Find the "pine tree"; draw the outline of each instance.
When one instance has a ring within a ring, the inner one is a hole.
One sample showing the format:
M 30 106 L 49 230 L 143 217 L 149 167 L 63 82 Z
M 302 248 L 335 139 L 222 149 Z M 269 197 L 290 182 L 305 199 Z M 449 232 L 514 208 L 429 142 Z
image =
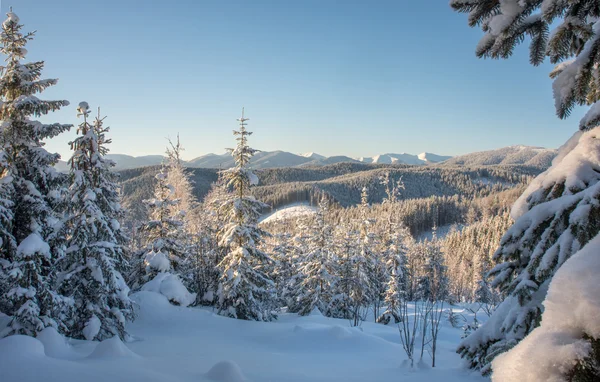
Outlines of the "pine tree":
M 34 36 L 34 32 L 22 34 L 18 16 L 11 11 L 2 25 L 0 36 L 1 52 L 7 56 L 5 66 L 1 68 L 0 89 L 1 106 L 0 111 L 0 156 L 2 164 L 2 184 L 0 188 L 2 204 L 1 215 L 8 223 L 2 230 L 2 246 L 0 254 L 4 277 L 4 292 L 0 297 L 0 305 L 12 319 L 7 329 L 0 335 L 19 334 L 33 335 L 49 326 L 64 330 L 63 320 L 68 309 L 69 302 L 53 290 L 52 284 L 55 278 L 54 266 L 57 259 L 62 256 L 63 238 L 55 235 L 55 224 L 59 219 L 57 211 L 62 202 L 61 177 L 52 166 L 59 160 L 60 155 L 48 153 L 44 148 L 44 140 L 57 136 L 72 126 L 57 123 L 43 124 L 30 118 L 44 115 L 68 105 L 67 101 L 44 101 L 37 98 L 36 94 L 57 83 L 55 79 L 39 80 L 44 65 L 43 61 L 22 63 L 27 53 L 25 46 Z
M 122 231 L 119 220 L 123 217 L 115 175 L 111 170 L 115 163 L 104 158 L 111 140 L 105 137 L 110 128 L 103 126 L 103 119 L 98 114 L 92 126 L 88 121 L 90 110 L 87 102 L 80 102 L 77 115 L 84 118 L 77 131 L 79 136 L 69 144 L 74 152 L 71 159 L 69 198 L 70 202 L 65 235 L 68 239 L 66 256 L 63 262 L 60 290 L 74 300 L 75 313 L 70 322 L 68 335 L 73 338 L 92 340 L 103 340 L 117 335 L 122 339 L 126 337 L 125 322 L 133 318 L 133 307 L 128 295 L 129 289 L 125 282 L 121 272 L 126 270 L 126 259 L 127 238 Z
M 303 275 L 303 279 L 300 287 L 302 291 L 297 302 L 300 307 L 299 315 L 308 315 L 316 308 L 323 314 L 327 314 L 330 300 L 334 283 L 334 270 L 331 262 L 332 250 L 332 237 L 331 227 L 326 221 L 326 216 L 329 206 L 327 199 L 324 195 L 321 199 L 308 240 L 307 251 L 303 257 L 300 271 Z
M 566 119 L 576 105 L 592 105 L 580 122 L 579 131 L 561 149 L 551 168 L 536 178 L 514 206 L 511 215 L 516 221 L 503 238 L 493 260 L 500 263 L 489 272 L 493 279 L 491 286 L 499 288 L 507 297 L 494 312 L 491 318 L 462 342 L 457 350 L 461 356 L 467 358 L 472 368 L 481 368 L 484 374 L 491 372 L 490 363 L 499 354 L 513 347 L 539 325 L 548 286 L 556 272 L 564 262 L 600 232 L 599 181 L 597 170 L 600 166 L 600 145 L 596 137 L 600 130 L 600 95 L 598 91 L 600 80 L 600 5 L 597 0 L 565 1 L 549 0 L 531 1 L 509 0 L 451 0 L 451 6 L 456 10 L 469 13 L 470 26 L 480 25 L 485 33 L 477 48 L 477 55 L 481 57 L 506 58 L 511 55 L 515 46 L 523 41 L 526 34 L 531 37 L 530 62 L 538 66 L 547 55 L 556 66 L 551 73 L 557 116 Z M 551 25 L 556 27 L 549 33 Z
M 0 151 L 0 296 L 5 296 L 9 289 L 9 276 L 7 271 L 11 263 L 7 255 L 16 252 L 16 242 L 12 232 L 13 213 L 12 208 L 14 205 L 11 200 L 11 196 L 9 192 L 11 188 L 12 177 L 8 176 L 8 164 L 3 152 Z M 11 308 L 8 299 L 0 298 L 0 312 L 8 312 Z
M 287 232 L 275 235 L 276 241 L 272 251 L 272 255 L 274 263 L 273 276 L 272 278 L 275 284 L 280 307 L 281 306 L 289 306 L 294 304 L 293 301 L 294 292 L 292 289 L 293 284 L 292 282 L 295 272 L 294 263 L 294 256 L 296 249 L 294 245 L 290 234 Z
M 390 231 L 388 234 L 391 236 L 388 242 L 389 247 L 385 253 L 385 268 L 388 279 L 385 291 L 384 298 L 386 309 L 382 315 L 378 317 L 377 322 L 382 323 L 387 325 L 393 321 L 396 325 L 400 320 L 400 304 L 402 300 L 406 298 L 406 288 L 407 276 L 406 257 L 410 247 L 412 238 L 407 228 L 401 225 L 390 223 Z
M 181 275 L 186 269 L 186 261 L 189 255 L 189 249 L 184 241 L 185 236 L 183 215 L 179 208 L 179 200 L 174 197 L 174 187 L 167 182 L 168 174 L 170 167 L 169 163 L 164 163 L 156 177 L 157 182 L 153 199 L 143 200 L 149 211 L 150 220 L 139 228 L 143 247 L 136 252 L 136 262 L 131 277 L 132 288 L 158 292 L 164 295 L 173 303 L 178 305 L 187 306 L 196 301 L 196 294 L 190 294 L 183 282 Z
M 195 288 L 198 294 L 197 304 L 212 306 L 215 305 L 220 276 L 218 266 L 225 254 L 225 249 L 219 246 L 220 238 L 220 234 L 223 230 L 224 223 L 220 211 L 221 203 L 226 199 L 228 194 L 223 180 L 220 175 L 218 181 L 213 184 L 211 189 L 204 199 L 200 214 L 195 217 L 196 221 L 194 228 L 197 232 L 193 234 L 197 241 L 193 258 L 192 271 L 194 280 Z
M 193 216 L 191 212 L 197 207 L 198 203 L 193 192 L 193 183 L 190 177 L 189 171 L 184 167 L 181 155 L 184 150 L 178 134 L 175 142 L 169 141 L 169 147 L 167 148 L 168 168 L 166 181 L 173 189 L 172 193 L 173 199 L 178 201 L 177 207 L 183 216 L 184 230 L 189 233 L 195 232 L 193 225 Z
M 197 266 L 194 254 L 198 254 L 198 245 L 202 245 L 203 238 L 196 210 L 198 203 L 193 193 L 193 183 L 190 177 L 190 173 L 183 165 L 181 154 L 184 149 L 180 142 L 179 135 L 177 135 L 177 139 L 174 143 L 170 140 L 167 149 L 168 169 L 166 177 L 166 183 L 172 188 L 171 198 L 178 203 L 171 208 L 173 214 L 181 221 L 181 225 L 177 232 L 179 236 L 175 238 L 182 247 L 183 254 L 180 262 L 178 271 L 184 282 L 189 287 L 193 287 L 197 284 L 194 281 L 194 268 Z
M 219 314 L 240 319 L 263 321 L 269 321 L 277 318 L 273 311 L 275 301 L 274 284 L 264 271 L 265 267 L 271 260 L 268 255 L 258 248 L 265 233 L 257 224 L 262 209 L 268 206 L 251 196 L 251 186 L 258 184 L 258 179 L 248 167 L 249 161 L 256 151 L 248 146 L 247 140 L 251 132 L 246 130 L 246 119 L 242 110 L 239 130 L 234 130 L 237 142 L 237 148 L 229 149 L 237 166 L 222 172 L 225 182 L 234 191 L 221 203 L 220 211 L 226 222 L 220 234 L 220 245 L 226 249 L 227 253 L 218 265 L 220 274 L 217 305 Z
M 333 245 L 339 253 L 337 257 L 336 265 L 336 281 L 332 298 L 329 308 L 329 313 L 330 317 L 347 319 L 354 323 L 354 315 L 357 310 L 355 304 L 353 291 L 357 291 L 361 288 L 360 279 L 356 278 L 357 272 L 354 264 L 359 240 L 359 231 L 349 224 L 343 224 L 337 227 L 336 234 L 338 243 Z

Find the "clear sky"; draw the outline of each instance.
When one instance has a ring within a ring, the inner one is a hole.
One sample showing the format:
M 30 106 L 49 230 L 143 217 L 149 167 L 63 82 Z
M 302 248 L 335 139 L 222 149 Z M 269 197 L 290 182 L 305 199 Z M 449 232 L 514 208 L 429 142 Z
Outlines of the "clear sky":
M 37 30 L 37 38 L 28 45 L 28 60 L 46 60 L 45 77 L 59 78 L 59 84 L 43 93 L 41 99 L 68 99 L 72 105 L 45 120 L 77 124 L 76 105 L 84 99 L 94 108 L 100 105 L 112 130 L 112 152 L 134 155 L 163 154 L 167 138 L 180 133 L 188 159 L 211 152 L 221 153 L 234 142 L 232 134 L 243 105 L 250 120 L 251 146 L 263 150 L 283 150 L 298 153 L 312 151 L 325 155 L 369 156 L 382 153 L 423 152 L 452 155 L 518 144 L 558 147 L 575 131 L 585 110 L 576 110 L 566 122 L 555 117 L 548 63 L 536 68 L 528 64 L 527 45 L 520 46 L 511 60 L 501 61 L 476 59 L 474 49 L 483 32 L 468 27 L 465 15 L 452 12 L 446 0 L 335 1 L 331 0 L 188 0 L 161 1 L 147 0 L 2 0 L 2 14 L 12 5 L 27 30 Z M 49 142 L 48 149 L 69 156 L 68 141 L 74 137 L 75 130 Z

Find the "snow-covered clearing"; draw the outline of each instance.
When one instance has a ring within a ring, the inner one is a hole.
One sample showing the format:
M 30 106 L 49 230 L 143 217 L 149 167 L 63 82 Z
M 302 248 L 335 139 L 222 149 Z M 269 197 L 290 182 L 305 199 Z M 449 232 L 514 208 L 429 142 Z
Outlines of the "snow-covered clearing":
M 477 373 L 463 369 L 455 348 L 463 331 L 451 327 L 447 320 L 443 321 L 438 344 L 437 366 L 433 369 L 423 364 L 411 371 L 404 363 L 405 357 L 396 327 L 366 322 L 359 328 L 351 328 L 348 321 L 323 317 L 319 314 L 303 317 L 291 314 L 281 314 L 278 320 L 273 322 L 258 322 L 237 320 L 216 315 L 209 308 L 184 308 L 171 305 L 164 296 L 153 292 L 140 292 L 132 296 L 139 305 L 139 317 L 127 327 L 134 340 L 125 344 L 114 338 L 100 343 L 88 341 L 70 341 L 68 345 L 53 329 L 47 329 L 36 338 L 21 336 L 13 336 L 0 340 L 0 378 L 3 382 L 56 381 L 64 382 L 79 381 L 192 381 L 249 382 L 340 381 L 485 381 Z M 424 355 L 425 364 L 430 364 L 430 356 Z
M 444 239 L 451 231 L 454 228 L 459 231 L 466 227 L 464 224 L 448 224 L 436 228 L 435 235 L 438 239 Z M 430 230 L 417 235 L 416 240 L 420 242 L 427 240 L 431 241 L 433 238 L 433 230 Z
M 274 222 L 280 220 L 284 220 L 306 216 L 314 215 L 317 211 L 317 207 L 311 206 L 307 203 L 294 203 L 281 208 L 271 213 L 265 215 L 261 217 L 260 222 L 265 223 Z

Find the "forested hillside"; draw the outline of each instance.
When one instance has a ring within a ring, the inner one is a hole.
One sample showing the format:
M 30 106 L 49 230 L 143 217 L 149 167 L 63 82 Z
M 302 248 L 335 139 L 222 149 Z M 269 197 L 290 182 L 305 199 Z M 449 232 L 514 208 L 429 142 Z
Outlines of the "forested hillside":
M 281 168 L 257 170 L 259 184 L 254 190 L 255 195 L 270 206 L 266 211 L 277 209 L 290 203 L 305 202 L 315 206 L 323 192 L 334 204 L 344 207 L 360 204 L 360 190 L 367 186 L 372 203 L 380 203 L 385 196 L 385 188 L 380 179 L 387 172 L 393 180 L 402 180 L 405 186 L 400 195 L 399 200 L 457 196 L 471 199 L 486 196 L 527 184 L 531 178 L 541 172 L 542 168 L 526 166 L 485 166 L 473 167 L 419 166 L 349 163 L 340 163 L 332 165 L 302 168 Z M 139 220 L 144 218 L 143 200 L 151 197 L 156 181 L 155 176 L 161 167 L 145 167 L 120 172 L 124 201 L 129 210 L 132 219 Z M 218 178 L 218 169 L 187 168 L 193 187 L 194 196 L 200 200 L 204 198 Z

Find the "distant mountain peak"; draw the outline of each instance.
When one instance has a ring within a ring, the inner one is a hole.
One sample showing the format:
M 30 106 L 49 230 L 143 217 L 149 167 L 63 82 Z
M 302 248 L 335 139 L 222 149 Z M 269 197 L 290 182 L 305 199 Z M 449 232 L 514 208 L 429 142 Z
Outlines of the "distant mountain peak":
M 325 157 L 325 156 L 318 154 L 314 152 L 307 152 L 299 155 L 306 158 L 315 159 L 324 159 Z

